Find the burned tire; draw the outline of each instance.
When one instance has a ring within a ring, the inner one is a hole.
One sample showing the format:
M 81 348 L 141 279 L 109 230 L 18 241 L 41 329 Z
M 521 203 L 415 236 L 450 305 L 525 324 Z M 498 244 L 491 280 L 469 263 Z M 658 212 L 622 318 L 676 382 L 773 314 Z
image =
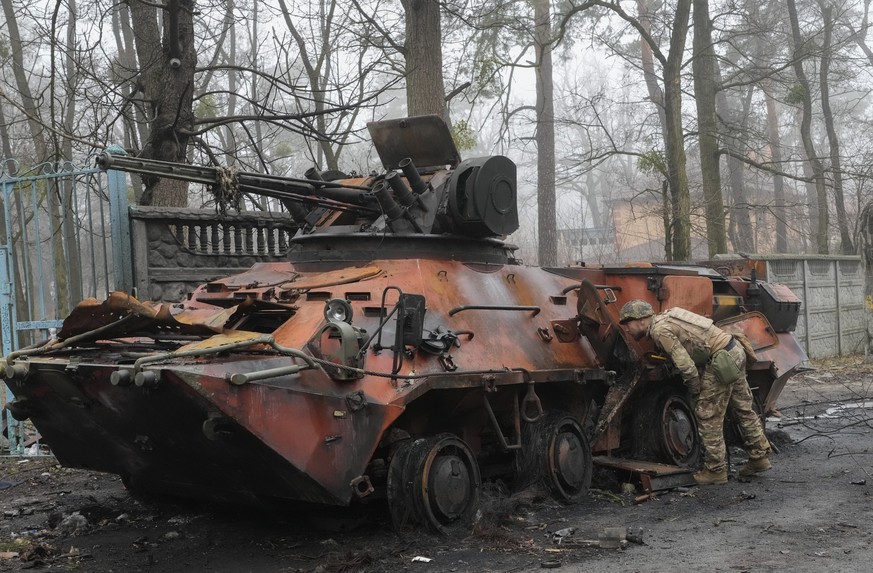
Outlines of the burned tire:
M 403 444 L 392 459 L 389 469 L 387 489 L 389 508 L 395 529 L 401 532 L 417 525 L 423 525 L 435 532 L 443 534 L 466 531 L 471 525 L 479 508 L 481 481 L 477 460 L 469 447 L 463 440 L 451 434 L 441 434 L 427 438 L 423 438 Z
M 640 459 L 688 467 L 697 467 L 702 457 L 702 446 L 698 432 L 696 419 L 685 389 L 679 386 L 672 385 L 654 390 L 646 394 L 637 402 L 632 421 L 633 456 Z
M 576 502 L 586 495 L 591 483 L 593 468 L 591 449 L 587 438 L 581 426 L 573 416 L 564 412 L 553 412 L 546 415 L 536 422 L 526 424 L 523 430 L 522 441 L 522 449 L 516 457 L 516 487 L 520 488 L 539 483 L 547 487 L 555 499 L 569 503 Z

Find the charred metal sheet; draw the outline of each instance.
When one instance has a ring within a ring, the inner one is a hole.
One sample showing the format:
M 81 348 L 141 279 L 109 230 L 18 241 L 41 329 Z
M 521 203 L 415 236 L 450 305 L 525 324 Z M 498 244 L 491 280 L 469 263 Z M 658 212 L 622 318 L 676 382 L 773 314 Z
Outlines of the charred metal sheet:
M 313 274 L 300 276 L 294 280 L 283 284 L 282 287 L 298 290 L 306 290 L 346 284 L 352 283 L 372 278 L 379 275 L 383 272 L 381 268 L 377 266 L 368 266 L 360 268 L 343 269 Z
M 235 321 L 251 307 L 252 303 L 247 301 L 228 308 L 214 307 L 195 302 L 172 304 L 162 304 L 142 303 L 132 296 L 122 292 L 113 292 L 103 303 L 99 302 L 95 299 L 88 299 L 79 304 L 64 321 L 58 337 L 64 339 L 101 329 L 98 334 L 103 339 L 130 336 L 146 331 L 192 335 L 211 335 L 222 331 L 228 323 Z
M 281 285 L 292 281 L 300 275 L 286 265 L 273 263 L 260 263 L 252 266 L 249 270 L 233 276 L 208 282 L 205 287 L 207 291 L 212 292 L 222 290 L 234 290 L 242 288 L 262 288 Z

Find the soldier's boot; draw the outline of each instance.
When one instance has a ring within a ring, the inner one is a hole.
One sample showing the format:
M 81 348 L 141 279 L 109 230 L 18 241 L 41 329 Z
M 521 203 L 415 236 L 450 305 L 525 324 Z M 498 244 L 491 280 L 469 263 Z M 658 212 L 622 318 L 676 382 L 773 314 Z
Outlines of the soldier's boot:
M 692 476 L 695 482 L 699 485 L 718 485 L 726 483 L 728 480 L 727 468 L 720 471 L 712 471 L 705 468 L 696 472 Z
M 745 465 L 738 472 L 740 476 L 748 477 L 771 469 L 772 465 L 768 457 L 762 457 L 764 458 L 753 459 L 749 459 Z

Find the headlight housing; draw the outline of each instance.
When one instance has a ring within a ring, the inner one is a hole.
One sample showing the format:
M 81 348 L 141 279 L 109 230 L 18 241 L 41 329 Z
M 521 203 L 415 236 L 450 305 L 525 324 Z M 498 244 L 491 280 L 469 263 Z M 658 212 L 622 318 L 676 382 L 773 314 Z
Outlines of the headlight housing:
M 353 310 L 348 300 L 336 298 L 326 301 L 324 309 L 324 317 L 327 321 L 332 323 L 343 322 L 351 324 L 353 316 Z

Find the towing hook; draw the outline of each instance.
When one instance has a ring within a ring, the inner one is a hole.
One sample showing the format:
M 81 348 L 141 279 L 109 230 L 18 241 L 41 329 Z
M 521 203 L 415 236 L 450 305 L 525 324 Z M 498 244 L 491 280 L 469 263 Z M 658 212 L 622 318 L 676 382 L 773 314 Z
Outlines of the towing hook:
M 528 383 L 528 389 L 522 401 L 521 416 L 524 421 L 528 423 L 535 423 L 543 416 L 544 412 L 541 402 L 535 391 L 532 383 Z M 528 412 L 531 407 L 534 409 L 536 415 L 532 416 L 528 415 Z

